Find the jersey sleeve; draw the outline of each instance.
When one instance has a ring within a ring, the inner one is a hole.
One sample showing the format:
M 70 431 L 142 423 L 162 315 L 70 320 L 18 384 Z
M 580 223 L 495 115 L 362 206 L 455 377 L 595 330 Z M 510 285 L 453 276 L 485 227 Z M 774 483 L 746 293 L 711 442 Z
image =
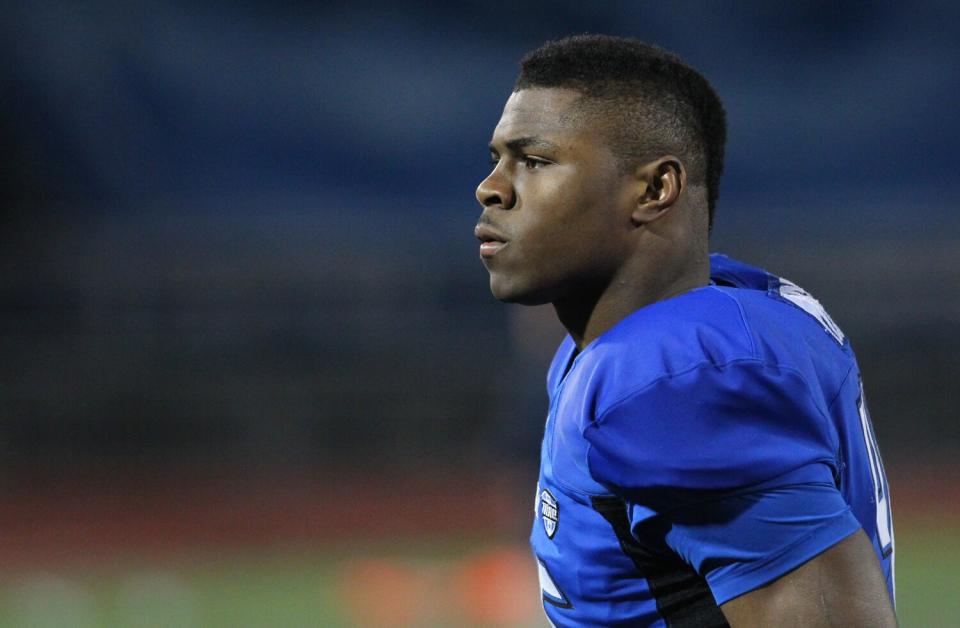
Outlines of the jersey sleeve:
M 860 525 L 822 465 L 810 465 L 748 490 L 728 493 L 684 505 L 650 519 L 643 504 L 628 501 L 631 533 L 642 542 L 664 543 L 707 580 L 717 604 L 721 604 L 773 581 L 806 562 L 860 529 Z
M 718 605 L 780 577 L 855 532 L 860 526 L 836 487 L 838 439 L 822 409 L 816 403 L 800 373 L 754 360 L 741 360 L 721 366 L 705 364 L 676 375 L 662 377 L 614 403 L 583 431 L 589 445 L 586 460 L 595 479 L 626 500 L 632 533 L 642 543 L 651 530 L 708 581 Z

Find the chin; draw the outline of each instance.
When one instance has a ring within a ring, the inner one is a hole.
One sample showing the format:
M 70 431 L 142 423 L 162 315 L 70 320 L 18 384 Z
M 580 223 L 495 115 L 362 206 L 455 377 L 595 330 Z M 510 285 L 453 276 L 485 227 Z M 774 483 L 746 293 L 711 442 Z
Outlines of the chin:
M 493 296 L 500 302 L 524 305 L 542 305 L 551 302 L 551 299 L 542 291 L 530 286 L 524 286 L 515 281 L 511 282 L 502 277 L 498 277 L 491 273 L 490 282 L 490 289 Z

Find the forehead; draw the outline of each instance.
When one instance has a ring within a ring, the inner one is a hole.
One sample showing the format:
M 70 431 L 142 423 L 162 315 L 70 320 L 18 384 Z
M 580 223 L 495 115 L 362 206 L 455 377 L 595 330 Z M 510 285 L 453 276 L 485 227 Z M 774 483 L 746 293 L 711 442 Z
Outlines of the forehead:
M 506 141 L 514 137 L 529 136 L 553 136 L 574 134 L 578 129 L 570 113 L 574 105 L 583 95 L 576 90 L 557 88 L 535 88 L 520 90 L 512 93 L 506 103 L 501 117 L 494 131 L 494 143 L 498 140 Z

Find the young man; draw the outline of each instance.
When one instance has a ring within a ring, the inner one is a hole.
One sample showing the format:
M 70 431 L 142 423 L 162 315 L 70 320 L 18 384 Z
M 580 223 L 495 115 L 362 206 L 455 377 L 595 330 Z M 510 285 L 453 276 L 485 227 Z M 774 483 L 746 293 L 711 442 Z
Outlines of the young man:
M 547 44 L 523 58 L 521 72 L 490 143 L 494 167 L 475 193 L 484 209 L 475 230 L 494 296 L 509 303 L 552 304 L 569 334 L 558 349 L 547 378 L 550 397 L 531 542 L 538 563 L 545 611 L 555 626 L 896 626 L 893 604 L 893 541 L 887 487 L 849 341 L 813 298 L 792 283 L 730 259 L 708 254 L 708 239 L 723 161 L 725 121 L 721 102 L 705 79 L 675 56 L 637 41 L 603 36 L 578 36 Z

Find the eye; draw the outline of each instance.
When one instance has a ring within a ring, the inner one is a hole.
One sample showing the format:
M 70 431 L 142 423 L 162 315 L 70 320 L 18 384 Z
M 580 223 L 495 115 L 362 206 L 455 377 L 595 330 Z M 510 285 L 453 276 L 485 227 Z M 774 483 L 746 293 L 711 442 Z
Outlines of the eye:
M 528 155 L 522 158 L 525 168 L 530 169 L 537 169 L 550 164 L 551 162 L 542 158 L 537 157 Z
M 490 155 L 489 160 L 489 164 L 493 167 L 495 167 L 499 162 L 499 157 L 495 155 Z

